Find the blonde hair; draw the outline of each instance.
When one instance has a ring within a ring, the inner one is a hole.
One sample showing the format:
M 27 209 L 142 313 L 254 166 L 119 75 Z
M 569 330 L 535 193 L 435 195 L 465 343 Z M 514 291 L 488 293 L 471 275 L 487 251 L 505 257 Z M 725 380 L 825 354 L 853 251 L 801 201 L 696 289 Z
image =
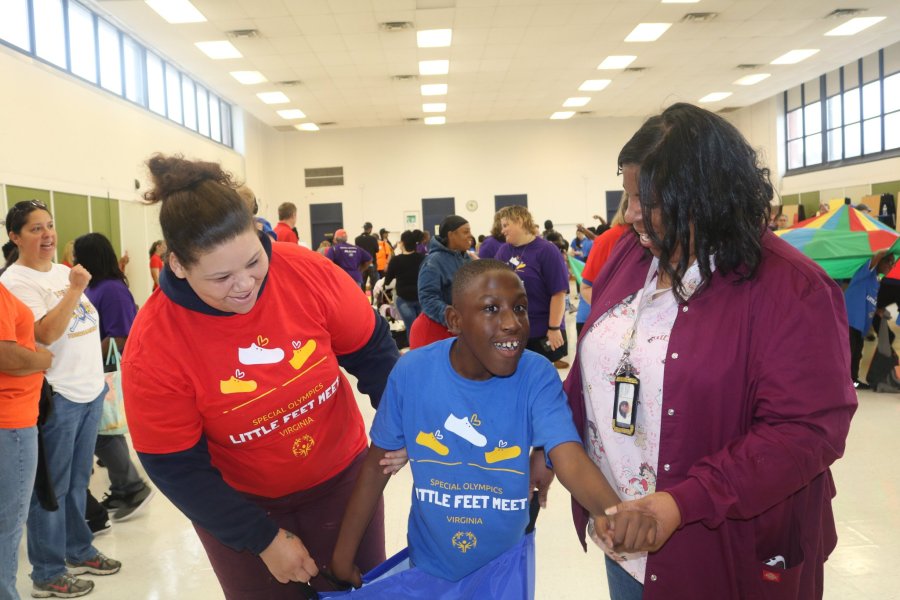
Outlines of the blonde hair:
M 526 207 L 518 205 L 512 205 L 501 208 L 497 213 L 498 220 L 504 219 L 518 223 L 526 232 L 533 232 L 536 226 L 534 222 L 531 214 Z
M 619 207 L 611 222 L 612 226 L 624 225 L 628 224 L 626 220 L 626 215 L 629 198 L 628 193 L 623 191 Z

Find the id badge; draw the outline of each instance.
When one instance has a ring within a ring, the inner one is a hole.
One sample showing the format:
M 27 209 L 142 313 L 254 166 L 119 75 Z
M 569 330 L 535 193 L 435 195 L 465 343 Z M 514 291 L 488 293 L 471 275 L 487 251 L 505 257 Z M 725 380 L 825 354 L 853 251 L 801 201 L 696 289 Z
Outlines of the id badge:
M 612 429 L 616 432 L 631 436 L 634 435 L 637 405 L 637 398 L 640 380 L 632 373 L 624 373 L 615 376 L 615 400 L 613 406 Z

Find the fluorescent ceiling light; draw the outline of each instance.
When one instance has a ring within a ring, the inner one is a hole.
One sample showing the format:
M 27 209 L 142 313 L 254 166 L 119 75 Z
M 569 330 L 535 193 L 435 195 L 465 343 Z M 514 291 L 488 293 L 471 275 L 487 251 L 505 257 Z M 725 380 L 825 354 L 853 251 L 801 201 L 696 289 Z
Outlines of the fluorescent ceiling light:
M 230 75 L 240 83 L 246 85 L 253 85 L 266 82 L 267 78 L 258 71 L 234 71 L 229 73 Z
M 425 61 L 419 61 L 419 75 L 436 75 L 447 74 L 449 71 L 449 60 L 429 60 Z
M 277 114 L 284 119 L 288 120 L 305 118 L 306 115 L 299 109 L 286 109 L 277 111 Z
M 597 80 L 587 80 L 582 83 L 579 87 L 579 91 L 601 91 L 607 87 L 610 84 L 611 80 L 607 79 L 601 79 Z
M 575 113 L 574 111 L 560 111 L 558 112 L 554 112 L 550 117 L 551 120 L 559 120 L 568 119 L 572 117 Z
M 608 70 L 623 69 L 629 66 L 638 57 L 627 55 L 615 55 L 606 57 L 597 68 L 599 70 Z
M 427 125 L 442 125 L 446 123 L 446 117 L 442 116 L 428 116 L 430 117 L 425 117 L 424 122 Z
M 886 18 L 882 16 L 878 17 L 862 17 L 854 18 L 831 30 L 825 33 L 826 36 L 849 36 L 854 35 L 882 21 Z
M 241 58 L 242 54 L 229 41 L 218 41 L 198 42 L 194 44 L 210 58 L 218 60 L 220 59 Z
M 671 25 L 671 23 L 639 23 L 624 40 L 626 42 L 651 42 L 657 40 Z
M 147 5 L 160 15 L 165 20 L 171 24 L 206 22 L 207 20 L 201 12 L 188 0 L 145 0 Z
M 306 131 L 319 131 L 319 127 L 314 123 L 301 123 L 303 124 L 298 124 L 294 126 L 297 130 Z
M 291 100 L 282 92 L 264 92 L 262 93 L 258 93 L 257 96 L 263 102 L 267 104 L 280 104 L 287 103 Z
M 590 97 L 570 97 L 563 103 L 563 107 L 581 107 L 586 105 L 591 99 Z
M 735 81 L 734 80 L 734 84 L 746 86 L 754 85 L 770 77 L 770 73 L 759 73 L 745 76 Z
M 798 50 L 793 50 L 773 60 L 771 64 L 781 65 L 794 64 L 798 63 L 810 57 L 819 52 L 819 49 L 796 49 Z
M 422 106 L 423 112 L 430 113 L 446 112 L 446 103 L 424 103 Z
M 421 86 L 421 94 L 424 96 L 433 96 L 446 95 L 448 91 L 448 84 L 426 84 Z
M 419 48 L 444 47 L 451 46 L 452 34 L 452 29 L 434 29 L 432 30 L 423 30 L 417 32 L 417 44 Z
M 732 95 L 732 92 L 715 92 L 706 95 L 698 100 L 699 103 L 708 103 L 720 101 Z

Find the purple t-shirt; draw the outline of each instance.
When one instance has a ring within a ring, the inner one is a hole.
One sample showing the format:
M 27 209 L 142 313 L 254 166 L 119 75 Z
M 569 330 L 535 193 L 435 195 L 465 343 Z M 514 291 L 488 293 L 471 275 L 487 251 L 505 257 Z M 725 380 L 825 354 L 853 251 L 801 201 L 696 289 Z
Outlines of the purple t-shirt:
M 127 286 L 121 280 L 107 279 L 96 283 L 85 290 L 85 294 L 96 309 L 100 318 L 99 327 L 101 340 L 110 337 L 127 337 L 138 310 L 133 297 Z
M 483 241 L 479 249 L 478 255 L 480 259 L 491 258 L 495 258 L 496 254 L 502 243 L 493 236 L 488 236 Z
M 362 275 L 359 268 L 362 264 L 372 261 L 372 256 L 366 251 L 358 246 L 343 242 L 329 248 L 326 253 L 326 257 L 334 262 L 345 271 L 358 283 L 362 284 Z
M 554 244 L 537 236 L 532 242 L 518 247 L 505 243 L 498 249 L 495 258 L 511 265 L 522 280 L 528 297 L 528 313 L 530 324 L 530 338 L 542 337 L 546 335 L 549 319 L 551 297 L 555 294 L 569 289 L 569 276 L 564 256 Z M 558 325 L 564 327 L 564 318 Z

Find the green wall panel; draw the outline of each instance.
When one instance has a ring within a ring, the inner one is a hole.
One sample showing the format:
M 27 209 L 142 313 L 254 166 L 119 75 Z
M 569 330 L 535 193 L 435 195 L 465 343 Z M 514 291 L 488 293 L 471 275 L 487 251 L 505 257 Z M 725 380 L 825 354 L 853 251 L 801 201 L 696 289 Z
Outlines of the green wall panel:
M 815 191 L 813 192 L 805 192 L 800 194 L 800 202 L 805 208 L 807 218 L 813 216 L 817 213 L 820 202 L 820 191 Z
M 108 238 L 119 256 L 122 251 L 121 244 L 121 235 L 119 215 L 119 201 L 114 199 L 110 199 L 99 197 L 90 197 L 92 231 L 102 234 Z
M 57 260 L 61 261 L 62 252 L 67 242 L 89 232 L 88 197 L 84 196 L 59 192 L 54 192 L 54 220 L 57 232 Z
M 40 201 L 49 206 L 50 204 L 50 192 L 46 190 L 41 190 L 32 188 L 13 186 L 6 186 L 7 203 L 6 210 L 18 202 L 25 200 L 35 199 Z
M 887 182 L 877 183 L 872 185 L 872 194 L 879 195 L 886 193 L 890 193 L 895 195 L 895 200 L 900 188 L 900 181 Z

